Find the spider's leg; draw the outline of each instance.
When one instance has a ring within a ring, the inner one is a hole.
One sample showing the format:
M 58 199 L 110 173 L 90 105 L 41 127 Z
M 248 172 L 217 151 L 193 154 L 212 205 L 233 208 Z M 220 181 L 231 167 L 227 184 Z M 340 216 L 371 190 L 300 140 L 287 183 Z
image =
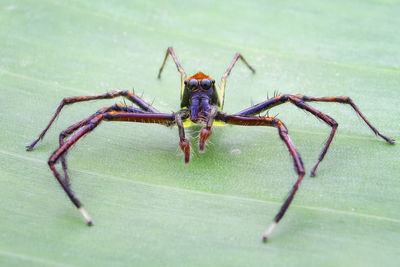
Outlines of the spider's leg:
M 159 70 L 158 77 L 159 78 L 161 78 L 161 74 L 164 67 L 166 63 L 168 57 L 170 54 L 173 59 L 175 64 L 176 64 L 177 70 L 181 73 L 181 77 L 187 77 L 186 76 L 186 74 L 179 61 L 173 49 L 173 47 L 168 47 L 162 65 Z M 184 81 L 185 78 L 183 78 Z
M 133 122 L 152 123 L 156 123 L 163 124 L 168 126 L 174 123 L 175 117 L 173 114 L 151 113 L 136 113 L 118 112 L 115 111 L 111 112 L 106 112 L 98 115 L 92 119 L 87 123 L 76 133 L 54 152 L 50 157 L 48 161 L 48 164 L 54 175 L 57 180 L 75 206 L 76 206 L 86 220 L 89 226 L 93 224 L 92 218 L 88 214 L 83 208 L 81 202 L 76 198 L 74 194 L 54 166 L 60 157 L 68 151 L 70 147 L 76 143 L 79 139 L 97 127 L 103 120 L 110 121 L 126 121 Z
M 372 125 L 360 111 L 351 98 L 347 97 L 315 97 L 301 96 L 297 96 L 297 97 L 306 102 L 334 102 L 346 104 L 349 104 L 364 121 L 375 134 L 375 135 L 379 136 L 387 142 L 391 144 L 395 144 L 395 140 L 394 140 L 383 135 Z
M 168 56 L 171 55 L 176 66 L 181 75 L 181 98 L 182 100 L 185 84 L 184 86 L 184 82 L 187 76 L 176 55 L 173 49 L 173 47 L 168 47 L 162 65 L 159 70 L 158 77 L 159 80 L 161 78 L 161 74 L 166 63 Z
M 179 136 L 180 140 L 180 147 L 184 154 L 184 158 L 185 164 L 188 164 L 190 159 L 190 143 L 185 137 L 185 132 L 183 124 L 182 117 L 186 116 L 188 116 L 179 112 L 175 114 L 175 121 L 177 125 L 178 129 Z
M 323 102 L 336 102 L 341 103 L 350 104 L 357 113 L 366 123 L 374 133 L 382 138 L 389 143 L 393 145 L 394 140 L 387 137 L 383 135 L 374 127 L 370 123 L 359 110 L 357 106 L 353 102 L 350 98 L 346 97 L 311 97 L 300 95 L 280 95 L 241 111 L 235 114 L 241 116 L 249 116 L 258 114 L 264 111 L 268 110 L 273 107 L 287 102 L 290 102 L 294 104 L 298 107 L 307 111 L 326 122 L 332 129 L 328 139 L 319 157 L 317 162 L 314 166 L 311 171 L 311 176 L 314 176 L 317 168 L 320 163 L 324 157 L 331 143 L 335 133 L 338 126 L 337 122 L 333 119 L 327 115 L 319 111 L 304 102 L 320 101 Z
M 277 224 L 282 218 L 287 210 L 293 199 L 303 178 L 305 173 L 303 165 L 301 158 L 289 136 L 288 131 L 284 124 L 279 119 L 272 117 L 247 117 L 232 115 L 227 115 L 219 112 L 215 118 L 229 124 L 247 126 L 268 126 L 277 127 L 280 137 L 287 147 L 293 159 L 294 164 L 298 177 L 289 194 L 289 195 L 274 218 L 273 222 L 267 229 L 263 235 L 263 241 L 266 242 L 271 233 Z
M 121 96 L 125 97 L 136 105 L 142 110 L 150 112 L 158 113 L 160 112 L 132 92 L 124 90 L 125 91 L 113 91 L 108 93 L 90 96 L 82 96 L 76 97 L 64 98 L 59 105 L 55 113 L 48 124 L 36 140 L 33 141 L 30 145 L 26 147 L 26 150 L 31 151 L 34 147 L 44 136 L 65 105 L 68 105 L 80 102 L 103 99 L 109 99 Z
M 211 106 L 211 109 L 208 115 L 207 121 L 205 127 L 201 129 L 200 134 L 199 147 L 199 151 L 200 153 L 204 153 L 205 144 L 206 140 L 210 137 L 212 132 L 211 130 L 216 114 L 217 116 L 218 111 L 218 107 L 216 106 Z
M 95 117 L 99 114 L 97 113 L 96 113 L 72 125 L 65 130 L 60 133 L 59 138 L 59 142 L 60 148 L 65 142 L 65 138 L 74 132 L 88 123 Z M 62 167 L 64 174 L 64 183 L 69 187 L 71 183 L 67 169 L 67 160 L 66 162 L 67 151 L 61 155 L 61 159 Z
M 120 111 L 138 113 L 144 113 L 146 112 L 137 108 L 127 106 L 118 104 L 113 105 L 105 107 L 97 111 L 97 112 L 90 116 L 72 125 L 65 130 L 60 133 L 59 137 L 59 141 L 60 147 L 65 143 L 65 138 L 72 134 L 79 129 L 84 126 L 88 123 L 94 118 L 98 115 L 109 111 Z M 67 169 L 67 165 L 66 158 L 67 152 L 65 152 L 61 157 L 62 168 L 64 172 L 64 180 L 67 185 L 70 185 L 70 180 Z
M 285 103 L 289 101 L 289 96 L 291 95 L 280 95 L 275 97 L 274 97 L 255 105 L 248 108 L 237 113 L 235 113 L 235 115 L 240 116 L 253 116 L 259 114 L 276 106 Z
M 236 53 L 234 57 L 224 74 L 222 75 L 221 80 L 219 86 L 219 95 L 218 93 L 219 100 L 221 104 L 220 110 L 224 109 L 223 108 L 225 95 L 225 87 L 227 79 L 232 69 L 235 65 L 236 61 L 237 62 L 240 58 L 250 70 L 254 73 L 255 73 L 255 69 L 248 64 L 248 63 L 240 53 Z
M 73 203 L 78 209 L 87 222 L 89 226 L 93 225 L 93 221 L 89 215 L 83 207 L 80 201 L 76 198 L 74 194 L 54 166 L 57 161 L 63 154 L 67 152 L 70 147 L 75 143 L 83 136 L 93 130 L 101 121 L 101 115 L 98 115 L 90 121 L 90 123 L 85 126 L 65 143 L 52 154 L 48 161 L 48 164 L 53 173 L 55 177 L 70 199 Z
M 310 173 L 311 176 L 315 176 L 315 172 L 318 166 L 323 159 L 332 141 L 338 126 L 338 124 L 334 119 L 327 115 L 322 112 L 318 111 L 318 110 L 295 97 L 290 97 L 290 101 L 296 105 L 298 107 L 307 111 L 311 113 L 318 118 L 319 118 L 328 124 L 332 129 L 330 134 L 320 155 L 317 162 L 312 169 Z
M 383 135 L 372 125 L 360 111 L 353 101 L 348 97 L 312 97 L 301 95 L 280 95 L 255 105 L 251 107 L 234 114 L 241 116 L 246 116 L 259 114 L 275 106 L 285 103 L 294 99 L 299 99 L 305 102 L 333 102 L 345 104 L 349 104 L 364 121 L 375 134 L 383 139 L 388 143 L 392 144 L 396 141 Z

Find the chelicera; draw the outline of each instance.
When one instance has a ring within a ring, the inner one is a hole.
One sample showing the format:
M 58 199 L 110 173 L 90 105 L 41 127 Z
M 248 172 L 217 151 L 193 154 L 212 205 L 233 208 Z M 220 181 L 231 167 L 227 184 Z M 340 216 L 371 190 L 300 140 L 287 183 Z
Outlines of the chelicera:
M 246 126 L 267 126 L 276 128 L 281 139 L 286 146 L 292 158 L 297 176 L 296 180 L 287 197 L 271 224 L 263 234 L 262 239 L 266 241 L 277 224 L 282 219 L 293 199 L 303 179 L 305 172 L 301 158 L 289 136 L 288 131 L 284 123 L 276 117 L 263 116 L 259 115 L 275 106 L 289 102 L 317 117 L 331 127 L 331 132 L 310 174 L 314 176 L 317 168 L 323 159 L 334 137 L 338 124 L 334 119 L 311 106 L 306 102 L 336 102 L 350 105 L 376 135 L 380 137 L 390 144 L 394 144 L 394 140 L 384 136 L 368 121 L 349 97 L 312 97 L 301 95 L 279 95 L 231 115 L 223 113 L 226 81 L 233 67 L 239 59 L 255 74 L 255 71 L 240 54 L 236 53 L 231 63 L 223 75 L 219 84 L 219 91 L 215 85 L 215 80 L 203 73 L 199 72 L 188 78 L 177 57 L 172 47 L 168 47 L 166 54 L 158 75 L 159 79 L 170 54 L 181 76 L 181 109 L 174 113 L 162 113 L 131 91 L 114 91 L 99 95 L 64 98 L 46 127 L 39 136 L 31 145 L 27 146 L 27 150 L 32 150 L 39 140 L 41 140 L 64 106 L 79 102 L 102 99 L 108 99 L 121 96 L 132 102 L 136 107 L 118 104 L 102 108 L 92 115 L 72 125 L 60 133 L 59 140 L 59 148 L 49 157 L 48 164 L 55 177 L 72 202 L 79 210 L 89 225 L 93 225 L 93 221 L 80 202 L 70 188 L 70 180 L 67 169 L 66 153 L 79 139 L 92 131 L 103 121 L 118 121 L 161 124 L 168 127 L 177 126 L 179 135 L 179 145 L 183 152 L 185 164 L 189 162 L 190 156 L 190 144 L 185 135 L 185 127 L 193 125 L 200 125 L 199 151 L 204 152 L 205 142 L 211 136 L 213 124 L 226 124 Z M 64 177 L 56 170 L 55 165 L 60 159 Z

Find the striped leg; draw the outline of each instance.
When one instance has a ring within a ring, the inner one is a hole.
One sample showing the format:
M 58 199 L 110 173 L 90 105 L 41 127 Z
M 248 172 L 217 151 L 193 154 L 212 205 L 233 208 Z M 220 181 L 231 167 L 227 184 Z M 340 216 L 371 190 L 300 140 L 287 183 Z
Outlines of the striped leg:
M 132 102 L 144 111 L 158 113 L 160 112 L 147 103 L 139 97 L 133 93 L 129 91 L 113 91 L 108 93 L 90 96 L 82 96 L 76 97 L 64 98 L 59 105 L 55 113 L 46 127 L 41 133 L 37 139 L 33 141 L 30 145 L 26 147 L 26 151 L 31 151 L 35 146 L 44 136 L 65 105 L 68 105 L 80 102 L 103 99 L 109 99 L 117 97 L 122 96 L 126 98 Z
M 280 137 L 287 147 L 293 159 L 294 164 L 298 177 L 289 194 L 287 198 L 276 215 L 271 225 L 267 229 L 264 233 L 262 237 L 263 242 L 266 242 L 268 238 L 277 224 L 282 218 L 286 212 L 294 197 L 303 178 L 305 173 L 303 165 L 301 158 L 289 136 L 288 131 L 284 124 L 278 119 L 271 117 L 247 117 L 232 115 L 227 115 L 220 113 L 216 116 L 216 119 L 223 121 L 229 124 L 247 126 L 266 126 L 277 127 Z

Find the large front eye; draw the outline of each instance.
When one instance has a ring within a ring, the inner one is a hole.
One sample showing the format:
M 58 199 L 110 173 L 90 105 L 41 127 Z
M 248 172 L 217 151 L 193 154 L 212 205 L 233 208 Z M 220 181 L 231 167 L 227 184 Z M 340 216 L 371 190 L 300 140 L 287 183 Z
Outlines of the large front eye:
M 209 79 L 205 78 L 206 79 L 202 79 L 200 84 L 203 90 L 209 90 L 211 87 L 212 82 Z
M 188 83 L 188 88 L 193 91 L 197 89 L 199 84 L 197 80 L 195 79 L 191 79 Z

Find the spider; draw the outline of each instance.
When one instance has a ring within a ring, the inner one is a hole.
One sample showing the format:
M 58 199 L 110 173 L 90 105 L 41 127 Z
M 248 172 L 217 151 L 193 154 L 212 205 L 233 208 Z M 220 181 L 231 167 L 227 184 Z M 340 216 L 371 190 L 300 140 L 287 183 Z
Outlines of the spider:
M 331 127 L 331 132 L 314 166 L 309 175 L 314 176 L 317 168 L 326 154 L 335 134 L 338 124 L 334 119 L 309 105 L 307 102 L 335 102 L 350 105 L 376 135 L 380 137 L 390 144 L 394 144 L 394 140 L 384 136 L 368 121 L 349 97 L 313 97 L 297 94 L 293 95 L 289 94 L 279 95 L 231 115 L 223 113 L 226 81 L 236 63 L 239 59 L 255 74 L 255 70 L 247 62 L 240 53 L 236 53 L 228 68 L 222 76 L 218 92 L 215 85 L 215 80 L 203 73 L 199 72 L 188 78 L 177 57 L 172 47 L 168 47 L 166 54 L 158 74 L 159 79 L 170 54 L 181 76 L 180 110 L 172 114 L 162 113 L 131 91 L 114 91 L 99 95 L 64 98 L 46 127 L 35 141 L 25 148 L 29 151 L 42 139 L 64 106 L 79 102 L 102 99 L 108 99 L 122 96 L 132 102 L 136 107 L 126 105 L 116 104 L 102 108 L 92 115 L 72 125 L 59 134 L 59 148 L 53 152 L 48 161 L 49 166 L 55 177 L 69 198 L 82 214 L 90 227 L 94 222 L 70 188 L 70 180 L 67 169 L 66 156 L 67 152 L 79 139 L 93 130 L 103 121 L 118 121 L 161 124 L 169 127 L 177 125 L 179 136 L 179 145 L 184 155 L 184 162 L 188 164 L 190 156 L 190 142 L 186 139 L 184 128 L 191 125 L 200 125 L 199 151 L 204 152 L 205 142 L 211 135 L 213 125 L 224 124 L 247 126 L 264 126 L 275 127 L 278 131 L 280 137 L 286 146 L 293 160 L 297 178 L 286 199 L 270 225 L 262 236 L 262 241 L 266 241 L 277 224 L 281 220 L 291 203 L 305 174 L 304 167 L 300 156 L 289 136 L 288 131 L 284 123 L 276 117 L 263 116 L 259 114 L 281 104 L 289 102 L 319 118 Z M 64 177 L 56 170 L 55 165 L 60 159 Z

